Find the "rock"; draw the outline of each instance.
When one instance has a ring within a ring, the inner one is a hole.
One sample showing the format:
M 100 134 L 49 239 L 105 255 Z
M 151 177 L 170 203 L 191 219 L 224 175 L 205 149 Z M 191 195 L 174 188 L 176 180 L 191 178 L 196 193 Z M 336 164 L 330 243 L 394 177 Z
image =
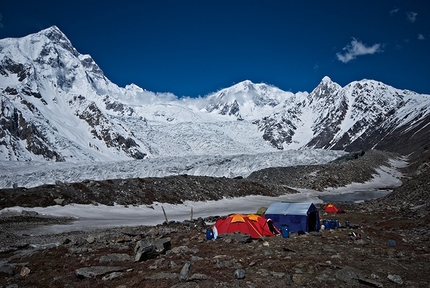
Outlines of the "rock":
M 233 241 L 236 243 L 242 243 L 240 244 L 250 243 L 252 240 L 249 234 L 239 233 L 236 232 L 236 233 L 223 234 L 218 236 L 218 238 L 222 239 L 223 241 L 227 243 L 231 243 Z
M 179 280 L 183 281 L 184 280 L 188 280 L 190 273 L 192 264 L 190 263 L 192 262 L 187 261 L 184 265 L 179 274 Z
M 157 252 L 161 253 L 161 254 L 166 252 L 166 251 L 171 249 L 171 238 L 163 238 L 159 239 L 156 239 L 154 243 L 154 244 L 156 247 Z
M 72 242 L 69 238 L 65 238 L 62 242 L 63 245 L 66 245 Z
M 160 254 L 164 253 L 171 248 L 171 239 L 169 238 L 162 238 L 154 241 L 154 242 L 147 239 L 145 239 L 137 241 L 134 249 L 135 253 L 135 262 L 144 261 L 157 257 Z
M 126 270 L 127 269 L 126 267 L 116 266 L 94 266 L 92 267 L 88 267 L 80 268 L 75 270 L 75 275 L 79 278 L 93 278 L 115 272 L 122 272 Z
M 16 266 L 12 264 L 8 264 L 8 263 L 0 266 L 0 275 L 1 277 L 6 276 L 13 276 L 15 273 L 15 268 Z
M 104 263 L 115 262 L 120 262 L 131 261 L 132 259 L 132 257 L 130 255 L 126 254 L 115 253 L 113 254 L 109 254 L 101 256 L 99 260 L 99 263 L 104 264 Z
M 174 279 L 178 277 L 178 274 L 176 273 L 169 273 L 161 272 L 163 273 L 158 273 L 153 275 L 147 278 L 150 279 L 154 280 L 161 279 Z
M 116 243 L 124 243 L 131 242 L 132 240 L 130 236 L 126 235 L 119 235 L 115 240 Z
M 32 211 L 22 210 L 21 215 L 23 216 L 32 217 L 36 217 L 40 214 L 38 212 L 34 211 Z
M 173 260 L 169 260 L 171 261 L 168 261 L 167 266 L 169 268 L 176 268 L 178 266 Z
M 190 276 L 192 277 L 189 277 L 188 281 L 191 281 L 206 280 L 210 278 L 208 276 L 204 274 L 197 273 L 192 275 Z
M 285 277 L 285 273 L 281 272 L 270 272 L 271 275 L 276 278 L 281 278 Z
M 57 198 L 53 200 L 55 201 L 54 202 L 58 205 L 64 206 L 63 205 L 64 201 L 65 200 L 61 198 Z
M 353 284 L 358 282 L 358 279 L 362 278 L 362 272 L 357 269 L 352 267 L 346 266 L 345 267 L 335 273 L 335 278 L 339 280 L 343 281 L 350 284 Z
M 120 278 L 125 274 L 121 272 L 114 272 L 109 274 L 108 274 L 102 277 L 103 282 L 104 281 L 113 280 L 119 278 Z
M 244 279 L 245 277 L 245 270 L 241 269 L 237 269 L 234 273 L 234 278 L 237 279 Z
M 399 285 L 402 285 L 403 284 L 403 280 L 402 280 L 401 276 L 395 274 L 391 274 L 386 277 L 390 280 L 390 281 Z
M 150 259 L 156 258 L 159 254 L 156 250 L 156 246 L 151 244 L 148 246 L 141 246 L 137 249 L 135 249 L 135 255 L 134 260 L 135 262 L 146 261 Z M 140 242 L 139 240 L 138 244 Z
M 360 283 L 362 283 L 368 286 L 382 288 L 383 286 L 383 284 L 378 282 L 374 280 L 363 278 L 359 278 L 361 279 L 358 279 Z
M 191 253 L 191 249 L 190 249 L 186 246 L 177 246 L 179 247 L 175 247 L 171 249 L 172 253 L 176 254 L 180 254 Z
M 20 275 L 20 276 L 24 277 L 28 275 L 31 271 L 28 267 L 24 266 L 21 268 Z
M 137 231 L 137 230 L 130 227 L 125 227 L 121 229 L 121 233 L 122 233 L 128 236 L 134 237 L 140 235 L 141 233 Z
M 95 237 L 93 236 L 89 236 L 86 240 L 89 244 L 93 244 L 95 241 Z
M 306 276 L 302 274 L 295 274 L 292 276 L 292 280 L 295 284 L 299 285 L 303 285 L 305 284 L 307 280 L 307 276 Z

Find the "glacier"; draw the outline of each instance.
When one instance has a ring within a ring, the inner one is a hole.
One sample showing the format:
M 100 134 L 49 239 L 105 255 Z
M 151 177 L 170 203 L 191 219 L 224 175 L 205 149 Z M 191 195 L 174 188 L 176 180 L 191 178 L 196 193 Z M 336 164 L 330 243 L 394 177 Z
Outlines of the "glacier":
M 57 181 L 70 183 L 88 180 L 123 179 L 132 178 L 160 177 L 185 174 L 190 175 L 234 178 L 239 176 L 246 177 L 253 172 L 259 170 L 271 167 L 284 167 L 291 166 L 324 164 L 348 153 L 343 151 L 315 149 L 289 150 L 265 153 L 226 155 L 200 155 L 157 157 L 139 160 L 78 163 L 64 162 L 10 161 L 0 161 L 0 188 L 25 187 L 34 187 L 46 184 L 53 184 Z

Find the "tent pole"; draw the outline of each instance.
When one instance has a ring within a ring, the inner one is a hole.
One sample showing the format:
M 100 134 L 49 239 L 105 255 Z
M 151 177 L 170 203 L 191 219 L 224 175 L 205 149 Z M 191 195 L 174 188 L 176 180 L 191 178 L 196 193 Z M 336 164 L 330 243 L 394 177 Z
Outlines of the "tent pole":
M 165 219 L 165 222 L 168 223 L 168 219 L 165 211 L 163 206 L 160 207 L 162 208 Z

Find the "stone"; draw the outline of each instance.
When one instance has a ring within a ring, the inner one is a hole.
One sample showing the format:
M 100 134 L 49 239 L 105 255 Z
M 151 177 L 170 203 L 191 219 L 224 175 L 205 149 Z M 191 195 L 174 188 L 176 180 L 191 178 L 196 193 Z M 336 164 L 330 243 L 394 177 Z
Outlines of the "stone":
M 128 236 L 134 237 L 140 235 L 141 233 L 135 229 L 134 229 L 130 227 L 125 227 L 121 229 L 121 233 L 122 233 Z
M 121 272 L 113 272 L 111 273 L 106 275 L 102 277 L 102 280 L 105 281 L 112 280 L 120 278 L 125 274 Z
M 190 261 L 187 261 L 184 265 L 179 274 L 179 280 L 183 281 L 184 280 L 188 280 L 190 274 L 191 268 L 192 265 Z
M 129 255 L 127 254 L 116 253 L 112 254 L 102 255 L 99 260 L 99 263 L 104 264 L 102 263 L 117 262 L 122 262 L 131 261 L 132 259 L 133 258 Z
M 343 281 L 350 284 L 353 284 L 358 282 L 358 279 L 362 278 L 362 274 L 361 271 L 355 268 L 347 266 L 345 266 L 345 267 L 335 273 L 335 278 L 339 280 Z
M 390 280 L 390 281 L 399 285 L 402 285 L 403 284 L 403 280 L 402 280 L 401 276 L 395 274 L 391 274 L 386 277 Z
M 95 237 L 93 236 L 89 236 L 86 240 L 89 244 L 93 244 L 95 241 Z
M 245 270 L 241 269 L 237 269 L 234 273 L 234 278 L 237 279 L 244 279 L 245 277 Z
M 148 245 L 150 246 L 140 246 L 135 253 L 134 262 L 146 261 L 150 259 L 156 258 L 159 254 L 156 250 L 156 246 L 152 245 Z
M 81 268 L 75 270 L 75 275 L 79 278 L 96 278 L 96 277 L 105 275 L 110 273 L 117 272 L 122 272 L 126 270 L 127 269 L 126 267 L 116 266 L 95 266 L 91 267 L 87 267 Z
M 190 276 L 192 277 L 189 277 L 188 281 L 192 281 L 205 280 L 209 279 L 209 277 L 207 275 L 199 273 L 197 273 L 192 275 Z
M 54 198 L 54 202 L 58 205 L 64 206 L 63 205 L 64 203 L 64 199 L 60 198 L 56 198 L 55 200 Z
M 24 266 L 25 267 L 22 267 L 20 272 L 20 276 L 24 277 L 28 275 L 31 271 L 28 267 Z
M 189 253 L 192 251 L 186 246 L 177 246 L 179 247 L 175 247 L 170 250 L 175 254 L 180 254 Z
M 161 272 L 163 273 L 158 273 L 153 275 L 147 278 L 150 279 L 154 280 L 161 279 L 174 279 L 178 277 L 178 274 L 176 273 L 169 273 Z
M 15 273 L 15 268 L 16 266 L 12 264 L 7 263 L 0 266 L 0 275 L 1 277 L 6 276 L 13 276 Z
M 304 285 L 306 283 L 307 279 L 307 277 L 305 275 L 301 274 L 295 274 L 292 276 L 292 280 L 295 284 L 300 285 Z
M 285 273 L 281 272 L 272 272 L 274 271 L 270 272 L 271 275 L 276 278 L 283 278 L 285 277 Z
M 382 288 L 383 286 L 383 284 L 371 279 L 361 278 L 359 279 L 358 279 L 360 283 L 366 284 L 368 286 Z

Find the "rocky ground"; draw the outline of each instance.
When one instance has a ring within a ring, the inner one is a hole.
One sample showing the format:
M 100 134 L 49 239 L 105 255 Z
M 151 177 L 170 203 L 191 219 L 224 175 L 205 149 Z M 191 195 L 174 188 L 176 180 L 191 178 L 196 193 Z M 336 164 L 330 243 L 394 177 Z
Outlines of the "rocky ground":
M 410 157 L 410 165 L 402 170 L 404 174 L 403 185 L 385 197 L 356 204 L 337 203 L 347 214 L 326 214 L 320 205 L 320 216 L 324 219 L 336 219 L 341 223 L 350 222 L 351 226 L 300 235 L 290 232 L 290 239 L 277 236 L 253 240 L 243 234 L 232 234 L 216 240 L 205 240 L 205 230 L 214 222 L 215 218 L 166 223 L 152 227 L 124 227 L 39 236 L 28 235 L 25 230 L 40 225 L 65 223 L 71 219 L 43 217 L 32 212 L 24 212 L 19 215 L 0 213 L 0 287 L 286 287 L 428 287 L 430 282 L 429 264 L 430 166 L 430 154 L 428 149 L 423 149 Z M 260 171 L 245 179 L 180 176 L 154 179 L 134 179 L 79 183 L 65 183 L 29 189 L 0 189 L 1 208 L 18 205 L 28 207 L 72 203 L 112 203 L 119 200 L 124 204 L 149 204 L 153 201 L 180 203 L 184 200 L 202 200 L 241 196 L 248 194 L 276 195 L 296 192 L 286 187 L 311 188 L 317 190 L 344 185 L 353 181 L 367 181 L 378 166 L 388 163 L 388 158 L 395 155 L 377 151 L 368 151 L 364 155 L 356 154 L 351 158 L 320 166 L 304 166 Z M 109 197 L 101 197 L 104 190 L 109 191 Z

